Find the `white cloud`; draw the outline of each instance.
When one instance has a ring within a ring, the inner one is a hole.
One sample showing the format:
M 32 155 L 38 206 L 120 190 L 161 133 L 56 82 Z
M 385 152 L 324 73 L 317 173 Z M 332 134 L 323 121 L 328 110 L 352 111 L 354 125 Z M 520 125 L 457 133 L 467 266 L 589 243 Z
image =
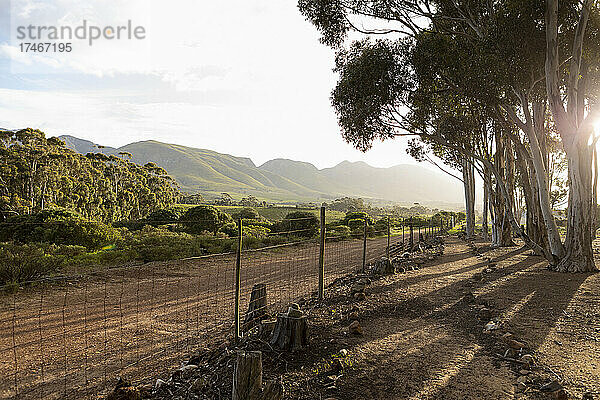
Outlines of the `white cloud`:
M 71 134 L 110 146 L 119 146 L 134 141 L 152 139 L 211 149 L 226 153 L 251 157 L 258 164 L 277 157 L 309 161 L 320 167 L 328 167 L 347 159 L 353 161 L 362 160 L 376 166 L 386 166 L 413 161 L 405 154 L 405 141 L 377 143 L 369 153 L 361 154 L 343 141 L 328 97 L 337 77 L 332 73 L 333 51 L 321 45 L 316 31 L 297 11 L 294 2 L 266 0 L 182 1 L 114 0 L 109 3 L 104 0 L 45 0 L 43 8 L 32 0 L 27 16 L 36 23 L 77 25 L 84 19 L 100 25 L 123 23 L 130 19 L 146 28 L 147 38 L 140 41 L 102 41 L 90 46 L 79 43 L 71 54 L 25 55 L 6 44 L 0 46 L 1 57 L 12 59 L 13 67 L 34 68 L 36 72 L 64 72 L 46 77 L 52 91 L 0 89 L 0 127 L 15 128 L 28 126 L 42 129 L 51 135 Z M 122 87 L 105 87 L 111 76 L 121 78 Z M 68 85 L 70 81 L 77 81 L 77 90 Z M 65 82 L 65 88 L 57 88 L 58 82 Z M 26 77 L 16 74 L 14 80 Z

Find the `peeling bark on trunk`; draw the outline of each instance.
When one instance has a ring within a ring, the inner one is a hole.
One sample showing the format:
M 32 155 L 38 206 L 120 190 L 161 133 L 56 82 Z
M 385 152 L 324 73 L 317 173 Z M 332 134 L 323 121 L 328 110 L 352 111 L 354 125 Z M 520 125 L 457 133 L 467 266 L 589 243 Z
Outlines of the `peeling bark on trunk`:
M 593 204 L 591 195 L 592 191 L 592 148 L 586 144 L 580 141 L 566 151 L 569 165 L 569 178 L 570 184 L 567 223 L 567 233 L 565 241 L 566 253 L 555 268 L 561 272 L 588 272 L 596 270 L 592 248 L 592 227 L 593 219 L 591 211 Z
M 496 168 L 500 175 L 496 180 L 496 186 L 495 191 L 500 194 L 500 180 L 506 182 L 506 188 L 508 192 L 506 197 L 499 195 L 495 196 L 496 224 L 498 225 L 496 229 L 497 233 L 497 239 L 494 244 L 501 247 L 515 246 L 512 238 L 511 221 L 509 220 L 508 213 L 512 213 L 512 205 L 511 201 L 513 194 L 511 183 L 510 174 L 509 167 L 511 158 L 507 157 L 507 152 L 512 150 L 505 145 L 503 136 L 497 130 L 496 135 L 496 152 L 494 157 L 494 161 Z
M 524 102 L 528 122 L 526 132 L 530 142 L 533 164 L 535 169 L 539 196 L 540 207 L 545 224 L 547 228 L 548 240 L 551 253 L 557 260 L 564 256 L 565 252 L 552 211 L 550 204 L 548 171 L 542 154 L 545 148 L 540 147 L 539 137 L 541 133 L 535 131 L 540 129 L 540 120 L 545 112 L 545 105 L 540 103 L 534 103 L 534 107 L 533 120 L 530 115 L 527 102 Z
M 567 101 L 565 106 L 563 95 L 565 87 L 561 74 L 561 60 L 559 56 L 559 39 L 558 0 L 547 0 L 545 17 L 546 29 L 546 53 L 545 72 L 546 90 L 555 125 L 560 136 L 567 157 L 569 170 L 569 202 L 567 214 L 567 234 L 565 242 L 565 254 L 557 264 L 556 269 L 562 272 L 586 272 L 596 270 L 592 248 L 592 185 L 592 147 L 587 143 L 593 131 L 591 115 L 584 118 L 587 70 L 582 58 L 586 27 L 594 0 L 583 1 L 572 45 L 568 81 L 566 85 Z
M 484 179 L 484 192 L 483 205 L 482 228 L 482 237 L 484 241 L 489 241 L 489 234 L 488 217 L 489 197 L 489 193 L 490 179 L 491 179 L 489 171 L 484 167 L 485 174 Z

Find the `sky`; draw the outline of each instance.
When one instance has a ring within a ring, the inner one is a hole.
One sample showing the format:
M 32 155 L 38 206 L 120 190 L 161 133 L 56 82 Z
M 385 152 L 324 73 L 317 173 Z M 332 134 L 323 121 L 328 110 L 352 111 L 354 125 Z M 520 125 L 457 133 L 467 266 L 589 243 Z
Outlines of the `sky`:
M 364 161 L 378 168 L 406 163 L 417 164 L 406 152 L 406 139 L 376 143 L 371 151 L 363 154 L 342 140 L 329 96 L 338 78 L 333 71 L 334 51 L 320 43 L 317 31 L 297 10 L 295 0 L 230 0 L 210 1 L 181 0 L 177 2 L 138 0 L 0 0 L 0 127 L 11 129 L 29 127 L 41 129 L 49 136 L 68 134 L 109 146 L 117 147 L 136 141 L 153 140 L 209 149 L 228 154 L 249 157 L 258 165 L 274 158 L 286 158 L 310 162 L 320 168 L 330 167 L 344 160 Z M 144 29 L 144 39 L 92 40 L 73 39 L 71 53 L 50 52 L 46 53 L 21 52 L 20 44 L 27 41 L 17 37 L 18 26 L 81 26 L 83 20 L 102 29 L 131 23 Z M 432 170 L 436 167 L 420 164 Z

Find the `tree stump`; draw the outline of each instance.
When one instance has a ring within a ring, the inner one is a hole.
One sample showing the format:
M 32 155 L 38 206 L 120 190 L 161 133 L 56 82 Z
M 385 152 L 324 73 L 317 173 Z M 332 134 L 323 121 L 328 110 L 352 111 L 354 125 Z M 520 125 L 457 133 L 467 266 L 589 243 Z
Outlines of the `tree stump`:
M 270 343 L 275 346 L 283 350 L 292 351 L 303 347 L 307 345 L 307 318 L 300 310 L 290 307 L 287 313 L 278 314 L 277 320 Z
M 238 351 L 234 374 L 233 383 L 232 400 L 260 400 L 262 396 L 262 353 L 259 351 Z
M 280 382 L 272 381 L 268 382 L 263 392 L 262 386 L 262 353 L 259 351 L 238 351 L 233 380 L 232 400 L 280 400 L 283 396 L 283 387 Z
M 248 310 L 245 317 L 244 326 L 244 330 L 250 329 L 259 323 L 263 319 L 266 317 L 267 298 L 266 286 L 264 283 L 254 284 L 251 294 Z

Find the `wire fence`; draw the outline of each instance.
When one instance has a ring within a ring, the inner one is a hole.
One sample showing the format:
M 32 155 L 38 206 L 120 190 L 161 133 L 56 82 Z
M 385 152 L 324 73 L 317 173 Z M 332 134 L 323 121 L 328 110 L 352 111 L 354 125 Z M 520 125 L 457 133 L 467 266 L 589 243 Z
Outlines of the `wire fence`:
M 33 285 L 0 296 L 0 310 L 0 399 L 72 399 L 93 398 L 109 392 L 121 376 L 148 382 L 161 376 L 196 350 L 210 347 L 220 342 L 236 339 L 235 308 L 239 304 L 239 328 L 242 335 L 268 312 L 272 314 L 298 299 L 319 293 L 321 278 L 326 286 L 338 278 L 360 270 L 381 257 L 403 251 L 420 240 L 418 230 L 402 226 L 402 230 L 370 232 L 370 239 L 365 232 L 344 239 L 327 235 L 325 229 L 320 239 L 308 239 L 266 248 L 190 258 L 167 262 L 101 270 L 87 275 L 61 278 L 60 282 L 40 280 Z M 425 236 L 435 234 L 443 228 L 430 223 L 423 228 Z

